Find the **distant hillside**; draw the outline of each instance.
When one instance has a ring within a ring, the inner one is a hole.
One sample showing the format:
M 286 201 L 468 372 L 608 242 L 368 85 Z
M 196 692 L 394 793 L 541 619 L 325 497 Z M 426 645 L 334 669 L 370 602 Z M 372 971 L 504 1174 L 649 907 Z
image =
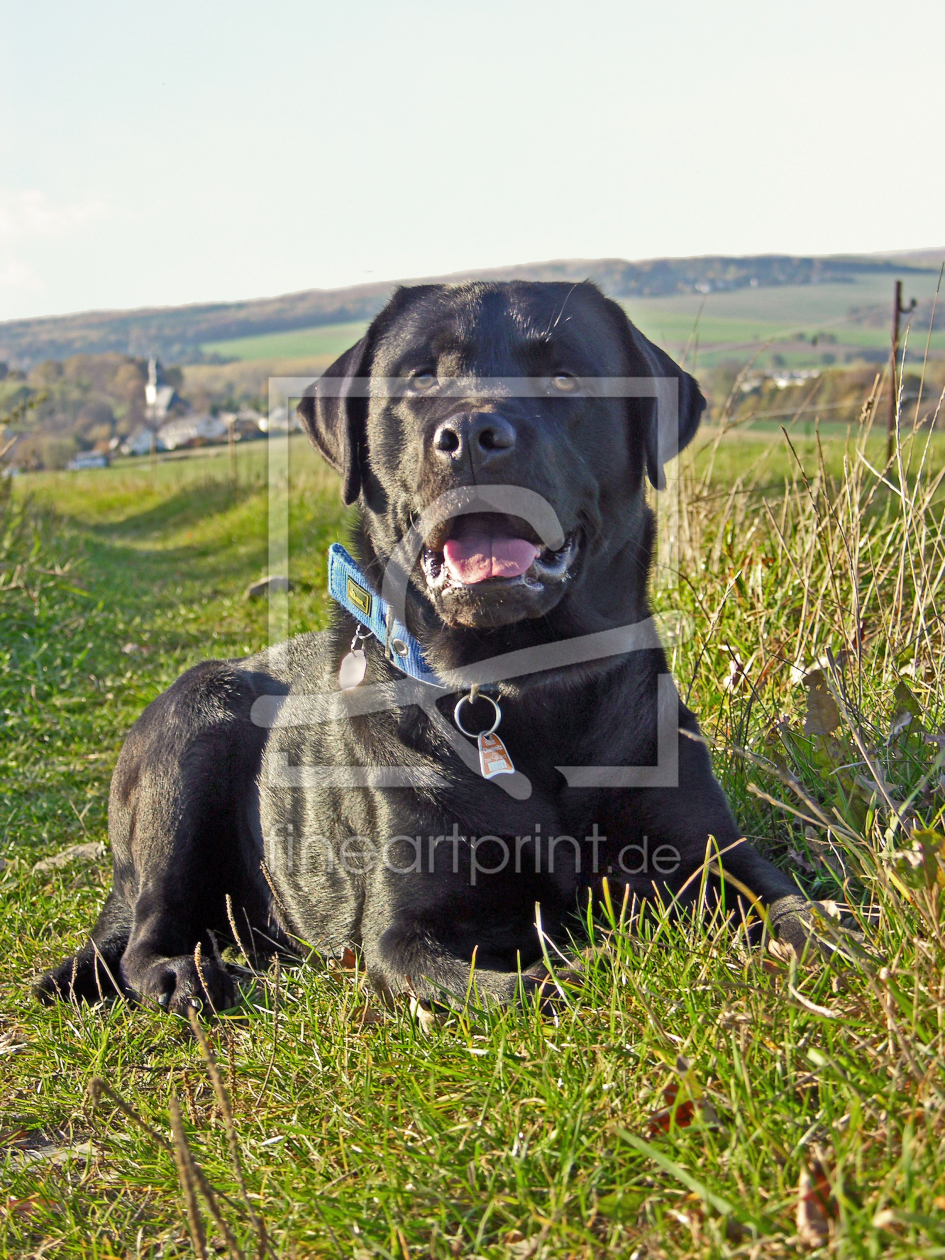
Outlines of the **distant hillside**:
M 367 320 L 382 307 L 395 282 L 380 282 L 333 290 L 312 290 L 268 299 L 122 311 L 107 311 L 0 323 L 0 360 L 24 369 L 48 359 L 62 360 L 74 355 L 114 352 L 135 356 L 157 354 L 169 362 L 196 363 L 205 360 L 204 344 L 251 336 Z M 567 280 L 594 279 L 613 297 L 624 299 L 783 286 L 852 283 L 859 276 L 926 272 L 939 263 L 944 252 L 930 250 L 895 256 L 803 257 L 768 255 L 753 257 L 707 257 L 630 262 L 618 259 L 554 261 L 428 278 L 440 280 L 496 279 Z

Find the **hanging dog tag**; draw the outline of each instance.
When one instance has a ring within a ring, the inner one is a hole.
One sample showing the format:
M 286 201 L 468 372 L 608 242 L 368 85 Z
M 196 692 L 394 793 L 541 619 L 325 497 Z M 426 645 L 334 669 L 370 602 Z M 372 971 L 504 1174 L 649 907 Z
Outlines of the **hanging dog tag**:
M 484 733 L 477 736 L 481 772 L 483 777 L 487 780 L 502 774 L 514 774 L 515 770 L 508 752 L 500 738 L 494 733 Z
M 356 630 L 350 645 L 349 653 L 342 659 L 339 670 L 338 680 L 340 690 L 350 690 L 359 686 L 364 679 L 367 665 L 365 652 L 359 646 L 359 642 L 368 638 L 369 634 L 359 626 Z
M 364 679 L 366 672 L 366 657 L 363 649 L 351 650 L 342 660 L 339 671 L 338 678 L 340 690 L 348 690 L 356 688 Z
M 487 780 L 502 774 L 514 775 L 516 772 L 504 743 L 495 733 L 501 721 L 502 715 L 498 702 L 490 695 L 480 695 L 478 683 L 471 688 L 469 695 L 459 698 L 454 710 L 454 721 L 459 731 L 470 738 L 475 738 L 479 754 L 481 775 Z M 462 721 L 461 714 L 464 705 L 473 703 L 478 699 L 484 700 L 494 707 L 494 721 L 489 730 L 476 734 L 465 727 Z

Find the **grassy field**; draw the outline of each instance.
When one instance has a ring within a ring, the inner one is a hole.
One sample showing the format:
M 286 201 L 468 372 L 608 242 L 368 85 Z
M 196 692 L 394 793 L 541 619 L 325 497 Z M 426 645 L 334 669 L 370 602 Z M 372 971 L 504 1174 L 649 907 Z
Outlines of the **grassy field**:
M 201 347 L 204 352 L 241 360 L 274 359 L 297 359 L 327 356 L 334 359 L 362 336 L 368 324 L 362 322 L 336 324 L 210 343 Z
M 800 962 L 715 923 L 629 923 L 615 905 L 589 928 L 602 947 L 555 1013 L 466 1010 L 433 1027 L 372 1003 L 357 966 L 245 969 L 241 1007 L 207 1030 L 230 1102 L 220 1105 L 201 1047 L 183 1022 L 128 1005 L 41 1009 L 28 994 L 31 975 L 79 945 L 109 883 L 107 856 L 35 870 L 40 860 L 104 839 L 108 779 L 124 733 L 144 704 L 197 659 L 246 653 L 266 643 L 266 610 L 242 594 L 266 568 L 265 449 L 240 450 L 236 486 L 222 457 L 21 478 L 15 498 L 0 499 L 0 684 L 3 710 L 0 905 L 0 1255 L 183 1258 L 196 1254 L 170 1144 L 172 1114 L 215 1195 L 216 1223 L 201 1200 L 209 1254 L 366 1257 L 592 1257 L 945 1256 L 945 1030 L 943 563 L 941 446 L 910 445 L 880 480 L 881 440 L 796 438 L 796 458 L 781 434 L 726 434 L 723 421 L 681 470 L 682 524 L 678 584 L 658 599 L 689 614 L 696 632 L 673 647 L 674 675 L 715 746 L 717 768 L 745 832 L 815 896 L 837 902 L 863 930 L 863 944 L 821 919 L 825 953 Z M 290 518 L 293 631 L 326 624 L 325 547 L 345 533 L 335 478 L 293 438 Z M 115 1092 L 93 1102 L 93 1077 Z
M 888 315 L 892 306 L 893 284 L 891 278 L 860 276 L 851 284 L 791 285 L 710 293 L 704 297 L 691 293 L 669 298 L 627 299 L 625 305 L 632 319 L 654 340 L 674 346 L 686 345 L 698 318 L 700 356 L 707 365 L 723 354 L 730 354 L 771 341 L 784 342 L 803 332 L 805 337 L 827 333 L 836 338 L 836 343 L 819 342 L 817 347 L 808 347 L 806 353 L 815 362 L 819 353 L 860 347 L 887 350 L 889 343 Z M 938 276 L 931 273 L 907 277 L 903 297 L 928 302 L 934 294 Z M 851 320 L 850 310 L 874 307 L 884 314 L 879 327 L 867 327 Z M 945 349 L 945 333 L 933 333 L 933 347 Z M 914 330 L 923 351 L 928 326 Z
M 634 321 L 649 337 L 677 353 L 689 342 L 698 324 L 699 362 L 707 368 L 728 357 L 771 343 L 792 366 L 821 363 L 823 353 L 833 353 L 841 362 L 845 354 L 865 350 L 886 350 L 890 342 L 887 315 L 892 303 L 892 282 L 890 278 L 862 275 L 849 284 L 793 285 L 669 297 L 631 298 L 623 303 Z M 345 323 L 204 344 L 203 351 L 244 362 L 328 357 L 329 361 L 362 336 L 366 323 Z M 908 277 L 904 296 L 926 302 L 933 297 L 938 276 L 931 272 Z M 851 319 L 850 310 L 875 307 L 884 313 L 879 327 L 865 326 Z M 931 350 L 945 352 L 945 329 L 932 335 Z M 919 355 L 924 351 L 927 327 L 917 328 L 915 334 Z M 816 347 L 809 344 L 812 336 L 819 337 Z M 823 341 L 825 333 L 836 340 Z

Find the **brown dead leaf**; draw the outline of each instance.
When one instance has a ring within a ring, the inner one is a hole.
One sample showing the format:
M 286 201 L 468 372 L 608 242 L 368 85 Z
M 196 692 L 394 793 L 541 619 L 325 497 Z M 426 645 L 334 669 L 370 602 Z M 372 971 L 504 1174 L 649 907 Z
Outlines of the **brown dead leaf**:
M 37 1195 L 33 1195 L 22 1199 L 9 1198 L 2 1206 L 4 1212 L 8 1215 L 27 1218 L 44 1208 L 57 1209 L 60 1205 L 53 1200 Z
M 546 1240 L 550 1231 L 549 1226 L 546 1225 L 537 1233 L 528 1238 L 523 1237 L 519 1231 L 509 1231 L 519 1235 L 517 1239 L 506 1244 L 510 1254 L 517 1260 L 530 1260 L 540 1249 Z
M 829 1239 L 832 1219 L 836 1216 L 836 1204 L 832 1197 L 829 1183 L 822 1162 L 813 1158 L 809 1164 L 802 1165 L 799 1183 L 796 1216 L 798 1239 L 802 1246 L 811 1250 L 823 1246 Z
M 659 1133 L 669 1133 L 672 1127 L 684 1128 L 690 1125 L 694 1117 L 696 1109 L 696 1102 L 690 1099 L 678 1102 L 679 1086 L 672 1082 L 664 1091 L 664 1097 L 669 1105 L 652 1113 L 647 1120 L 646 1133 L 649 1138 Z
M 662 1093 L 667 1105 L 651 1114 L 647 1122 L 647 1137 L 668 1132 L 674 1127 L 681 1128 L 688 1127 L 698 1113 L 703 1122 L 717 1125 L 720 1119 L 710 1101 L 706 1098 L 690 1061 L 682 1056 L 678 1056 L 674 1067 L 679 1079 L 668 1084 Z
M 796 849 L 790 849 L 786 855 L 792 863 L 808 873 L 814 873 L 816 869 L 812 863 L 808 861 L 806 857 Z
M 42 874 L 63 868 L 75 861 L 88 862 L 97 860 L 105 854 L 105 845 L 100 842 L 88 842 L 73 845 L 48 858 L 38 861 L 32 868 L 33 874 Z
M 369 1005 L 370 1004 L 366 1004 L 355 1009 L 352 1013 L 352 1022 L 357 1028 L 361 1029 L 379 1024 L 385 1022 L 385 1015 Z
M 788 966 L 798 957 L 798 951 L 791 942 L 782 940 L 768 940 L 767 947 L 777 960 Z M 768 967 L 764 968 L 772 974 L 776 974 Z M 783 973 L 784 968 L 780 967 L 778 973 Z
M 328 964 L 330 969 L 337 970 L 353 971 L 357 969 L 358 959 L 354 951 L 348 947 L 345 947 L 341 956 L 331 959 Z
M 804 681 L 807 691 L 807 711 L 804 723 L 805 734 L 813 736 L 828 736 L 840 726 L 840 716 L 837 704 L 829 690 L 825 676 L 821 669 L 813 669 L 806 674 Z

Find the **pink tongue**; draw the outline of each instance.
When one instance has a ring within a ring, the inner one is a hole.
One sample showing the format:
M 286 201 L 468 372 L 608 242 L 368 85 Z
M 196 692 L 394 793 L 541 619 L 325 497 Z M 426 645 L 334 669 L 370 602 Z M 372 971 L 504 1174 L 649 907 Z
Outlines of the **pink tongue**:
M 514 578 L 524 573 L 540 553 L 540 547 L 522 538 L 499 534 L 495 535 L 481 528 L 464 530 L 460 537 L 451 538 L 444 544 L 444 557 L 446 565 L 453 578 L 467 585 L 475 584 L 493 578 Z

